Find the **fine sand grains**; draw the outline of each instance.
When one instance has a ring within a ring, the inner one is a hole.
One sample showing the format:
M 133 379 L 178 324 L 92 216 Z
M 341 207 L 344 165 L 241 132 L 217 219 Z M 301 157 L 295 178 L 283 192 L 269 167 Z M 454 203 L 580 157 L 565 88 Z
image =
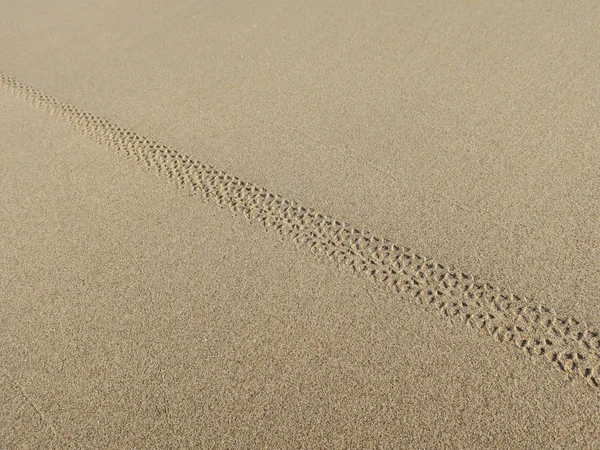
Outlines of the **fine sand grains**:
M 505 343 L 510 343 L 532 357 L 543 357 L 556 368 L 572 377 L 583 377 L 596 393 L 600 392 L 600 332 L 572 317 L 558 317 L 555 311 L 485 282 L 472 275 L 467 274 L 365 231 L 269 192 L 265 189 L 204 164 L 165 146 L 40 92 L 14 79 L 1 74 L 0 81 L 4 89 L 24 99 L 46 113 L 59 119 L 88 137 L 111 148 L 121 155 L 142 164 L 187 190 L 262 225 L 321 257 L 365 275 L 395 291 L 409 294 L 427 309 L 436 309 L 443 316 L 479 329 L 485 334 Z

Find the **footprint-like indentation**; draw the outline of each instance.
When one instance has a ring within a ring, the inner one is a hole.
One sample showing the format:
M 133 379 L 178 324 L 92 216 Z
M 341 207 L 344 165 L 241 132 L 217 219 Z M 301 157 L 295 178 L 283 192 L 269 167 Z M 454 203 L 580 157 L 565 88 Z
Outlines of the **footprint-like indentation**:
M 0 83 L 5 90 L 26 100 L 48 114 L 61 120 L 88 137 L 113 149 L 119 154 L 143 165 L 191 192 L 260 224 L 295 242 L 299 248 L 306 248 L 319 257 L 333 261 L 341 267 L 347 266 L 353 271 L 367 276 L 408 298 L 414 298 L 427 309 L 437 309 L 444 317 L 470 325 L 500 342 L 507 343 L 521 350 L 528 356 L 534 358 L 542 357 L 555 367 L 573 377 L 583 377 L 596 392 L 600 392 L 600 332 L 573 318 L 558 317 L 552 309 L 483 282 L 476 277 L 446 266 L 387 240 L 269 192 L 265 189 L 226 173 L 94 115 L 80 110 L 4 75 L 0 75 Z

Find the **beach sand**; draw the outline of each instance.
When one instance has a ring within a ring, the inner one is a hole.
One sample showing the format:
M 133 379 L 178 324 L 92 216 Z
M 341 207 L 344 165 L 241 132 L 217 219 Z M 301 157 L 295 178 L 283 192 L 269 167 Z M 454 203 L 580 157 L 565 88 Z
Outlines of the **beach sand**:
M 107 2 L 83 5 L 60 2 L 5 2 L 0 17 L 0 405 L 0 448 L 595 448 L 600 446 L 600 113 L 599 10 L 592 1 L 553 5 L 544 2 L 462 3 L 273 2 Z

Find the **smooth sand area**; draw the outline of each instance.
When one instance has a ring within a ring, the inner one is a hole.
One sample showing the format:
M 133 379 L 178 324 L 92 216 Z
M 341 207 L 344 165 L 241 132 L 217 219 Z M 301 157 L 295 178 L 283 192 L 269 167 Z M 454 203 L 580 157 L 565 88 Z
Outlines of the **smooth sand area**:
M 506 2 L 496 5 L 474 2 L 299 2 L 105 2 L 83 6 L 60 2 L 4 2 L 0 16 L 0 281 L 0 448 L 600 448 L 600 79 L 600 10 L 594 2 Z M 284 205 L 273 206 L 269 195 L 280 194 Z

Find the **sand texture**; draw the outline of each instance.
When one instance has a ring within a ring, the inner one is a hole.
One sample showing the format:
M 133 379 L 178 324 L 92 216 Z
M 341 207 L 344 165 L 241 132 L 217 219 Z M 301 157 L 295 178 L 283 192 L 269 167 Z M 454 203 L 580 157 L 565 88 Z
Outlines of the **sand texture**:
M 63 0 L 50 3 L 7 2 L 0 17 L 0 319 L 0 448 L 600 448 L 600 79 L 600 9 L 593 3 L 479 3 L 317 2 L 294 5 L 277 2 L 111 2 L 75 5 Z

